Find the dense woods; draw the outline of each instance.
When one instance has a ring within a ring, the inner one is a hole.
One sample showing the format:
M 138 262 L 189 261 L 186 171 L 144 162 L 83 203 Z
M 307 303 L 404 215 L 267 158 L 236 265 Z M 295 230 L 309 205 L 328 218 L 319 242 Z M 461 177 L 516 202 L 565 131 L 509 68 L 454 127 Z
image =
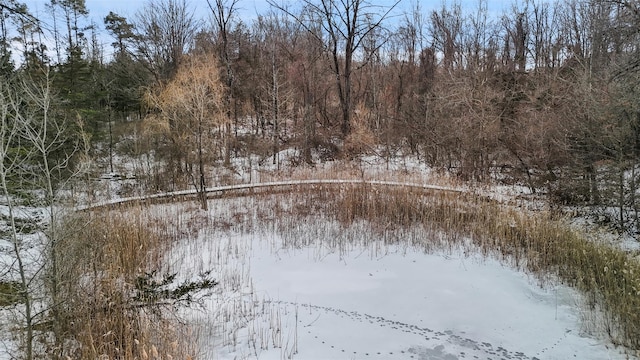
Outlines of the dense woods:
M 109 13 L 98 25 L 82 0 L 50 1 L 48 18 L 37 19 L 19 1 L 2 1 L 1 69 L 4 79 L 20 78 L 39 83 L 48 82 L 56 96 L 55 112 L 71 121 L 80 121 L 91 138 L 91 152 L 108 147 L 112 158 L 114 149 L 149 153 L 165 165 L 152 171 L 170 176 L 146 175 L 150 188 L 157 190 L 207 184 L 205 168 L 231 164 L 231 158 L 253 154 L 278 161 L 279 150 L 296 148 L 300 164 L 339 158 L 351 158 L 366 153 L 385 157 L 413 155 L 430 166 L 470 180 L 518 182 L 560 204 L 598 205 L 619 208 L 617 217 L 609 220 L 622 230 L 637 219 L 636 180 L 640 114 L 637 103 L 639 2 L 618 0 L 553 2 L 520 0 L 498 13 L 489 11 L 487 1 L 479 1 L 472 9 L 453 2 L 425 12 L 417 2 L 401 12 L 395 3 L 383 6 L 370 1 L 303 1 L 298 7 L 272 2 L 271 10 L 250 20 L 240 17 L 241 0 L 207 0 L 208 16 L 196 15 L 191 4 L 183 0 L 150 1 L 136 14 Z M 201 87 L 203 99 L 168 99 L 169 93 L 193 91 L 179 85 Z M 134 124 L 139 131 L 134 138 L 115 135 L 113 131 Z M 180 101 L 201 101 L 196 115 L 193 109 L 178 110 Z M 218 72 L 204 77 L 217 84 L 197 84 L 188 78 L 203 80 L 198 72 Z M 112 46 L 102 44 L 109 37 Z

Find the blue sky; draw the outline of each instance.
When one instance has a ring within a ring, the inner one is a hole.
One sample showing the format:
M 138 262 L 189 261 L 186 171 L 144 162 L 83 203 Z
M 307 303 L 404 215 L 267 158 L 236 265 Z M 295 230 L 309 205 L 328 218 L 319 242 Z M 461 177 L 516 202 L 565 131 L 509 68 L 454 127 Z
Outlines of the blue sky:
M 89 13 L 89 21 L 93 21 L 98 30 L 98 37 L 104 45 L 104 51 L 108 57 L 112 50 L 110 45 L 112 41 L 104 29 L 103 19 L 111 10 L 131 20 L 135 17 L 136 12 L 140 11 L 149 0 L 85 0 Z M 258 14 L 264 14 L 270 9 L 267 0 L 239 0 L 238 7 L 240 18 L 249 25 Z M 400 19 L 402 14 L 408 12 L 418 1 L 425 17 L 434 9 L 441 8 L 445 0 L 402 0 L 394 11 L 392 19 Z M 52 22 L 46 5 L 50 0 L 19 0 L 26 4 L 34 15 L 43 20 L 47 28 L 52 29 Z M 489 11 L 492 16 L 499 16 L 504 9 L 508 9 L 515 0 L 487 0 Z M 208 21 L 209 9 L 205 0 L 187 0 L 197 15 Z M 471 13 L 477 8 L 479 0 L 458 0 L 466 12 Z M 394 0 L 368 0 L 370 4 L 385 6 L 393 4 Z M 293 0 L 275 0 L 295 5 L 299 1 Z M 446 4 L 451 4 L 454 0 L 446 0 Z M 53 41 L 49 38 L 45 43 Z M 54 44 L 49 44 L 51 50 Z
M 128 18 L 132 18 L 136 12 L 140 10 L 148 0 L 85 0 L 90 13 L 90 18 L 101 27 L 103 26 L 103 20 L 110 10 Z M 270 8 L 266 0 L 239 0 L 240 13 L 243 20 L 248 23 L 258 14 L 264 13 Z M 434 9 L 442 6 L 443 0 L 402 0 L 396 9 L 396 13 L 401 13 L 410 9 L 415 1 L 419 1 L 422 8 L 425 14 Z M 40 17 L 46 17 L 46 9 L 45 4 L 49 2 L 48 0 L 20 0 L 27 4 L 33 13 L 40 14 Z M 513 0 L 488 0 L 489 10 L 494 13 L 498 13 L 503 9 L 509 7 Z M 194 8 L 197 14 L 203 14 L 205 17 L 209 11 L 206 0 L 192 0 L 188 1 Z M 469 10 L 476 9 L 479 0 L 460 0 L 461 5 Z M 389 5 L 394 2 L 390 0 L 370 0 L 371 3 L 382 5 Z M 294 5 L 297 1 L 289 0 Z
M 85 0 L 87 8 L 89 9 L 90 16 L 97 24 L 102 25 L 102 21 L 107 14 L 112 11 L 128 18 L 132 18 L 136 12 L 140 10 L 148 0 Z M 251 17 L 258 12 L 264 12 L 268 8 L 268 4 L 266 0 L 240 0 L 239 4 L 242 9 L 243 16 Z M 20 0 L 28 5 L 29 9 L 34 13 L 46 13 L 46 9 L 45 4 L 50 2 L 47 0 Z M 188 0 L 187 2 L 195 9 L 197 14 L 207 14 L 209 10 L 207 5 L 206 0 Z

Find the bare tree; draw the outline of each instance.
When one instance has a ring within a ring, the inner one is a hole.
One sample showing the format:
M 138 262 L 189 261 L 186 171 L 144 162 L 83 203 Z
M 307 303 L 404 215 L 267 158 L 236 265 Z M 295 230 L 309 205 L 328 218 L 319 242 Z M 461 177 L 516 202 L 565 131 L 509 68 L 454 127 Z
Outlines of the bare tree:
M 330 76 L 321 61 L 324 55 L 322 43 L 316 40 L 321 34 L 320 21 L 312 21 L 300 35 L 296 42 L 299 46 L 291 48 L 288 54 L 291 62 L 289 72 L 293 74 L 292 81 L 292 86 L 299 95 L 297 109 L 298 116 L 293 119 L 301 118 L 302 126 L 302 160 L 307 164 L 313 164 L 312 149 L 318 146 L 322 141 L 319 135 L 319 124 L 325 123 L 326 126 L 329 121 L 322 121 L 322 109 L 325 105 L 324 97 L 328 91 L 327 84 L 320 80 Z
M 0 85 L 0 159 L 0 188 L 4 199 L 3 204 L 7 211 L 7 222 L 11 247 L 12 261 L 8 263 L 2 263 L 1 272 L 10 279 L 17 277 L 19 286 L 16 290 L 18 294 L 17 302 L 22 303 L 24 312 L 20 319 L 24 334 L 22 343 L 25 359 L 33 359 L 34 335 L 34 308 L 32 294 L 33 289 L 31 285 L 32 275 L 29 269 L 29 265 L 24 258 L 25 251 L 17 211 L 17 201 L 11 191 L 10 182 L 18 170 L 22 166 L 29 154 L 21 155 L 13 149 L 19 137 L 19 127 L 17 122 L 13 121 L 13 115 L 17 107 L 18 103 L 14 92 L 10 91 L 3 81 Z
M 64 235 L 60 232 L 59 222 L 65 208 L 62 189 L 83 170 L 84 161 L 79 158 L 80 151 L 87 148 L 81 124 L 54 113 L 54 99 L 50 86 L 49 74 L 45 71 L 43 83 L 39 83 L 23 78 L 13 79 L 10 87 L 0 86 L 0 155 L 3 160 L 0 165 L 0 190 L 10 213 L 9 222 L 12 251 L 15 262 L 10 265 L 8 271 L 19 278 L 19 297 L 23 335 L 23 348 L 25 357 L 29 359 L 36 357 L 34 343 L 37 334 L 43 334 L 43 343 L 52 348 L 55 354 L 62 354 L 64 346 L 64 319 L 63 312 L 66 296 L 61 289 L 65 280 L 63 268 L 68 264 L 59 264 L 59 242 Z M 15 188 L 34 191 L 36 204 L 43 209 L 42 217 L 31 214 L 19 214 L 20 196 L 15 193 Z M 44 333 L 40 330 L 45 323 L 51 323 L 51 333 Z M 30 252 L 29 248 L 38 249 L 39 256 L 22 256 Z M 30 223 L 29 228 L 18 223 Z M 49 343 L 52 338 L 55 344 Z
M 62 311 L 66 296 L 61 289 L 65 281 L 63 269 L 65 265 L 59 263 L 59 243 L 64 235 L 60 230 L 59 225 L 65 210 L 63 189 L 74 179 L 86 171 L 88 142 L 83 131 L 81 118 L 69 119 L 55 113 L 53 92 L 49 72 L 45 69 L 43 82 L 24 80 L 19 84 L 22 94 L 23 107 L 21 111 L 16 111 L 16 120 L 21 128 L 20 138 L 34 151 L 30 159 L 31 165 L 23 175 L 34 180 L 29 186 L 41 190 L 47 216 L 46 227 L 43 231 L 45 260 L 45 284 L 48 291 L 48 315 L 52 321 L 56 353 L 62 353 L 64 347 L 63 320 Z
M 260 97 L 262 101 L 261 107 L 264 114 L 268 116 L 268 123 L 272 129 L 271 135 L 272 139 L 273 164 L 280 165 L 278 156 L 282 128 L 285 120 L 292 115 L 290 111 L 292 95 L 288 88 L 288 83 L 284 76 L 284 65 L 288 54 L 292 53 L 292 49 L 287 49 L 294 31 L 292 24 L 287 17 L 274 13 L 270 13 L 266 16 L 259 18 L 256 31 L 262 41 L 263 45 L 260 49 L 264 70 L 265 85 L 262 86 Z M 263 135 L 265 126 L 266 121 L 262 121 Z
M 165 86 L 161 87 L 159 94 L 151 97 L 152 105 L 158 109 L 159 113 L 151 118 L 159 123 L 158 128 L 163 130 L 165 136 L 169 137 L 176 147 L 169 151 L 181 153 L 187 173 L 198 194 L 203 209 L 207 210 L 206 185 L 206 166 L 211 158 L 211 145 L 214 141 L 213 133 L 216 128 L 226 125 L 228 119 L 223 115 L 225 110 L 222 99 L 223 89 L 219 76 L 216 58 L 211 56 L 189 57 L 178 70 L 174 78 Z
M 546 2 L 538 2 L 532 2 L 532 21 L 529 22 L 530 32 L 531 49 L 533 53 L 533 65 L 535 70 L 555 68 L 560 65 L 560 42 L 559 33 L 560 29 L 559 18 L 559 6 L 550 4 Z
M 306 17 L 294 14 L 284 6 L 269 0 L 271 5 L 285 12 L 301 24 L 313 35 L 324 44 L 325 51 L 329 53 L 339 97 L 342 117 L 341 126 L 342 135 L 346 137 L 350 133 L 351 121 L 354 104 L 352 94 L 352 76 L 354 72 L 354 59 L 369 34 L 381 27 L 399 1 L 387 8 L 374 5 L 364 0 L 322 0 L 316 1 L 306 0 L 302 1 L 303 6 L 314 16 Z M 323 31 L 322 38 L 317 32 L 313 31 L 315 25 L 310 19 L 320 19 Z M 361 62 L 367 62 L 364 57 Z
M 216 37 L 219 48 L 219 56 L 225 68 L 224 84 L 226 85 L 226 91 L 225 98 L 227 113 L 226 132 L 225 145 L 225 165 L 230 165 L 231 145 L 232 104 L 233 100 L 234 88 L 236 81 L 233 70 L 230 49 L 229 39 L 234 18 L 238 9 L 237 7 L 239 0 L 213 0 L 206 0 L 213 18 Z
M 161 0 L 147 2 L 143 8 L 138 12 L 134 22 L 136 34 L 132 38 L 135 42 L 136 51 L 135 55 L 148 69 L 159 83 L 171 78 L 175 74 L 183 56 L 191 45 L 199 25 L 186 0 Z
M 436 49 L 443 54 L 443 64 L 445 71 L 451 71 L 455 66 L 459 67 L 463 64 L 460 58 L 459 59 L 463 28 L 463 18 L 461 8 L 459 4 L 455 4 L 451 9 L 447 8 L 444 4 L 440 10 L 431 12 L 430 33 Z

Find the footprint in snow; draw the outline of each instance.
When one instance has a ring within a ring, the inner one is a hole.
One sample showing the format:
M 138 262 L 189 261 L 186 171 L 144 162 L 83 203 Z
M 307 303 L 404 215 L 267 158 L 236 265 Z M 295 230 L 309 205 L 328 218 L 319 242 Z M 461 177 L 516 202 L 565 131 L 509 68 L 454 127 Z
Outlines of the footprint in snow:
M 342 318 L 346 318 L 380 327 L 422 336 L 424 340 L 432 342 L 444 339 L 447 343 L 470 350 L 471 354 L 461 351 L 456 355 L 445 351 L 444 345 L 438 345 L 432 348 L 425 346 L 413 346 L 408 349 L 396 352 L 397 356 L 411 354 L 411 358 L 422 360 L 454 360 L 465 359 L 469 355 L 477 359 L 485 358 L 490 355 L 489 359 L 495 359 L 536 360 L 536 357 L 531 358 L 520 352 L 511 352 L 501 346 L 493 349 L 493 345 L 487 342 L 479 342 L 457 335 L 452 330 L 436 331 L 415 325 L 387 319 L 380 316 L 374 316 L 369 314 L 309 304 L 302 304 L 284 301 L 265 301 L 285 308 L 293 306 L 304 308 L 308 311 L 318 311 L 329 315 L 333 314 Z M 335 349 L 335 346 L 322 341 L 322 343 Z M 375 356 L 382 356 L 382 352 L 376 352 Z M 393 351 L 385 355 L 394 355 Z M 359 354 L 354 350 L 353 355 Z M 555 348 L 562 338 L 554 346 Z

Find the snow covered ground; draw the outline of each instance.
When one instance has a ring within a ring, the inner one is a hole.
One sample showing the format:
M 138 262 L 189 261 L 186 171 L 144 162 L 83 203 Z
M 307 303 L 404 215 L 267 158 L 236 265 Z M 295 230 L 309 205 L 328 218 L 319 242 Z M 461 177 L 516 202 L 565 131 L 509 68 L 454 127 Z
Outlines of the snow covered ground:
M 582 311 L 580 296 L 566 287 L 550 284 L 541 288 L 536 280 L 490 259 L 483 259 L 462 249 L 425 254 L 423 250 L 404 245 L 371 244 L 336 248 L 319 241 L 310 246 L 293 248 L 283 243 L 290 241 L 274 231 L 244 232 L 215 229 L 210 225 L 198 234 L 189 234 L 189 239 L 176 245 L 169 254 L 168 270 L 178 272 L 181 277 L 192 278 L 202 271 L 212 269 L 214 277 L 221 282 L 214 295 L 205 301 L 203 309 L 186 309 L 183 314 L 192 325 L 199 342 L 199 359 L 411 359 L 435 360 L 477 359 L 626 359 L 622 349 L 616 349 L 603 337 L 597 338 L 598 330 L 582 319 L 593 316 Z M 362 174 L 355 170 L 356 178 L 430 183 L 430 172 L 409 161 L 394 160 L 390 163 L 375 163 L 375 159 L 363 159 Z M 513 194 L 497 187 L 495 194 L 484 189 L 476 190 L 505 202 L 527 191 L 524 187 L 513 187 Z M 249 164 L 250 177 L 242 177 L 242 182 L 272 181 L 274 176 Z M 116 202 L 120 199 L 120 181 L 103 180 L 111 189 L 97 198 Z M 318 175 L 318 167 L 296 175 L 294 182 Z M 320 236 L 310 227 L 300 231 L 309 237 Z M 214 207 L 233 208 L 228 199 Z M 180 205 L 164 205 L 172 215 Z
M 269 229 L 252 234 L 207 230 L 171 250 L 171 268 L 188 277 L 210 268 L 221 283 L 215 295 L 207 300 L 203 309 L 187 311 L 184 315 L 193 325 L 200 342 L 200 358 L 215 359 L 410 359 L 435 360 L 476 359 L 626 359 L 625 355 L 605 340 L 587 336 L 592 330 L 581 321 L 580 296 L 570 289 L 559 285 L 540 287 L 536 280 L 493 261 L 455 251 L 426 254 L 421 250 L 404 245 L 351 246 L 337 250 L 320 242 L 313 246 L 293 248 L 284 245 L 284 239 Z

